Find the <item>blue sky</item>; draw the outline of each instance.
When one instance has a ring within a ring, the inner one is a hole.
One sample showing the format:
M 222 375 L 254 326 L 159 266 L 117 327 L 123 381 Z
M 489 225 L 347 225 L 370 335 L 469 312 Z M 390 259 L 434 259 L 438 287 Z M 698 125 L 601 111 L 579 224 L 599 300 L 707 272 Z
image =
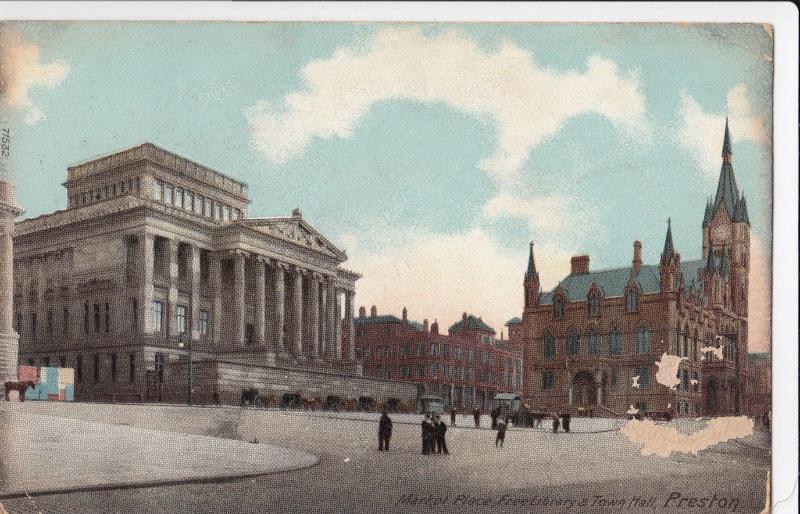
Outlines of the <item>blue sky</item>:
M 535 240 L 544 284 L 551 287 L 568 270 L 570 254 L 589 253 L 593 269 L 629 265 L 634 238 L 642 241 L 645 261 L 655 262 L 663 244 L 667 216 L 672 218 L 675 243 L 684 259 L 699 257 L 704 202 L 716 189 L 725 113 L 730 114 L 736 179 L 747 198 L 756 250 L 766 262 L 770 240 L 771 178 L 772 40 L 761 25 L 498 24 L 418 25 L 287 23 L 18 23 L 7 26 L 3 37 L 21 50 L 4 74 L 18 88 L 2 105 L 15 139 L 10 170 L 27 217 L 66 207 L 62 184 L 69 164 L 148 140 L 250 184 L 252 216 L 284 215 L 298 205 L 311 223 L 349 253 L 347 266 L 363 273 L 356 301 L 396 313 L 406 304 L 412 318 L 442 318 L 448 325 L 464 310 L 482 315 L 499 330 L 502 321 L 519 314 L 528 241 Z

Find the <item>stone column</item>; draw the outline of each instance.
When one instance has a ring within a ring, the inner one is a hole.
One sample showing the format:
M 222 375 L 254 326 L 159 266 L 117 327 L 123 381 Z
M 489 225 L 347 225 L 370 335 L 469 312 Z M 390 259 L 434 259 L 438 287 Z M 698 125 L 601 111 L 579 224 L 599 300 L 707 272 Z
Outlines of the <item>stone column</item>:
M 320 310 L 318 323 L 319 327 L 319 343 L 320 357 L 327 358 L 328 354 L 328 313 L 327 290 L 327 286 L 324 277 L 320 283 Z
M 255 260 L 255 343 L 259 346 L 265 346 L 266 300 L 266 292 L 265 261 L 263 257 L 258 256 Z
M 178 332 L 176 309 L 178 298 L 178 290 L 177 286 L 178 274 L 178 254 L 179 242 L 174 240 L 169 240 L 169 284 L 168 297 L 167 320 L 167 325 L 168 329 L 167 333 L 170 338 L 177 336 Z
M 328 359 L 335 359 L 336 326 L 335 319 L 336 297 L 334 279 L 329 277 L 327 286 L 326 335 L 326 348 L 325 357 Z
M 313 359 L 319 359 L 321 355 L 319 316 L 320 312 L 319 310 L 320 304 L 319 300 L 320 290 L 319 288 L 321 276 L 315 272 L 311 277 L 310 282 L 310 310 L 308 313 L 308 325 Z
M 222 284 L 221 259 L 218 255 L 212 254 L 210 265 L 210 279 L 213 297 L 213 317 L 211 330 L 213 335 L 213 346 L 218 349 L 222 348 L 223 344 L 223 340 L 222 321 L 223 317 Z
M 572 406 L 573 404 L 573 387 L 574 386 L 570 385 L 568 391 L 568 400 L 569 406 Z
M 274 322 L 276 351 L 282 356 L 286 356 L 287 352 L 285 333 L 285 272 L 286 266 L 282 263 L 276 263 L 275 267 L 274 288 L 275 303 Z
M 154 270 L 154 235 L 147 233 L 143 233 L 138 236 L 138 242 L 137 246 L 138 254 L 137 258 L 141 271 L 138 280 L 137 294 L 139 331 L 144 334 L 149 334 L 153 332 L 153 314 L 152 314 L 154 290 L 153 282 Z M 82 300 L 75 304 L 80 308 L 73 314 L 74 319 L 83 318 L 83 311 L 84 301 Z M 79 334 L 83 335 L 83 324 L 79 325 L 80 330 L 76 330 L 74 334 Z
M 198 340 L 200 337 L 200 325 L 199 327 L 201 287 L 200 280 L 200 248 L 192 244 L 190 254 L 190 274 L 191 286 L 190 306 L 191 310 L 189 324 L 189 330 L 192 340 Z
M 18 379 L 18 334 L 14 331 L 13 320 L 13 249 L 14 219 L 23 212 L 16 204 L 13 193 L 13 186 L 8 182 L 0 180 L 0 382 Z
M 234 258 L 234 296 L 233 305 L 234 337 L 234 344 L 240 347 L 244 345 L 245 341 L 245 256 L 243 252 L 236 252 Z
M 293 269 L 292 306 L 292 321 L 291 344 L 292 350 L 296 359 L 300 360 L 304 359 L 302 344 L 303 338 L 303 294 L 302 271 L 298 268 Z
M 354 340 L 355 342 L 354 311 L 353 301 L 354 293 L 348 290 L 345 294 L 345 321 L 347 325 L 348 354 L 348 358 L 351 362 L 355 362 L 355 347 Z
M 340 294 L 337 289 L 335 293 L 334 328 L 335 340 L 334 344 L 336 360 L 342 360 L 342 328 L 341 305 Z

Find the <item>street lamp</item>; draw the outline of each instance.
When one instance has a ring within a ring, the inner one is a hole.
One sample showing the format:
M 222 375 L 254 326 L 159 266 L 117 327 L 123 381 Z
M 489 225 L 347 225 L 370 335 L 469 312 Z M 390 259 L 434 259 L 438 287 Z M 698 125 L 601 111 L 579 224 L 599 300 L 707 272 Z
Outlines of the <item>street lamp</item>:
M 192 391 L 193 387 L 192 380 L 192 362 L 193 358 L 192 349 L 192 343 L 190 334 L 184 331 L 179 337 L 178 349 L 186 349 L 188 356 L 188 395 L 187 402 L 190 407 L 192 404 Z

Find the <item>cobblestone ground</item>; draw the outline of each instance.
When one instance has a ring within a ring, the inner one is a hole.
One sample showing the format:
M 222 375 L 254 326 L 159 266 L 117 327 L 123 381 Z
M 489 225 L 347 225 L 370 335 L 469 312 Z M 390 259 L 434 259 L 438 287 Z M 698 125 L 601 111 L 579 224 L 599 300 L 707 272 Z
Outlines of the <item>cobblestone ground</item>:
M 397 416 L 390 453 L 377 452 L 376 415 L 344 416 L 221 408 L 40 404 L 25 406 L 33 412 L 84 419 L 94 419 L 174 431 L 254 440 L 309 452 L 320 456 L 321 464 L 308 469 L 228 482 L 76 493 L 4 500 L 3 504 L 9 513 L 180 512 L 453 512 L 731 512 L 760 512 L 765 504 L 765 483 L 769 466 L 769 438 L 764 432 L 711 447 L 695 455 L 674 454 L 669 458 L 640 455 L 639 450 L 617 431 L 620 421 L 573 419 L 574 432 L 553 434 L 545 430 L 511 429 L 501 450 L 494 447 L 494 432 L 463 427 L 448 430 L 449 455 L 422 456 L 418 417 Z M 699 428 L 703 422 L 681 420 L 677 425 L 683 432 Z M 704 508 L 688 501 L 706 499 Z

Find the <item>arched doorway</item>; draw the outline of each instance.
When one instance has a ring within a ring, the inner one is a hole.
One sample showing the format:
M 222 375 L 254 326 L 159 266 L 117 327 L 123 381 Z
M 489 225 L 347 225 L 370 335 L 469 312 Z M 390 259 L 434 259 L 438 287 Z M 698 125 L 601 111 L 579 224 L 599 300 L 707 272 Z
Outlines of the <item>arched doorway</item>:
M 713 378 L 709 378 L 706 382 L 705 386 L 706 402 L 706 414 L 711 415 L 715 415 L 717 412 L 717 381 Z
M 597 402 L 596 391 L 596 386 L 594 378 L 592 374 L 586 371 L 581 371 L 574 376 L 572 383 L 572 405 L 575 407 L 586 407 L 595 406 Z

